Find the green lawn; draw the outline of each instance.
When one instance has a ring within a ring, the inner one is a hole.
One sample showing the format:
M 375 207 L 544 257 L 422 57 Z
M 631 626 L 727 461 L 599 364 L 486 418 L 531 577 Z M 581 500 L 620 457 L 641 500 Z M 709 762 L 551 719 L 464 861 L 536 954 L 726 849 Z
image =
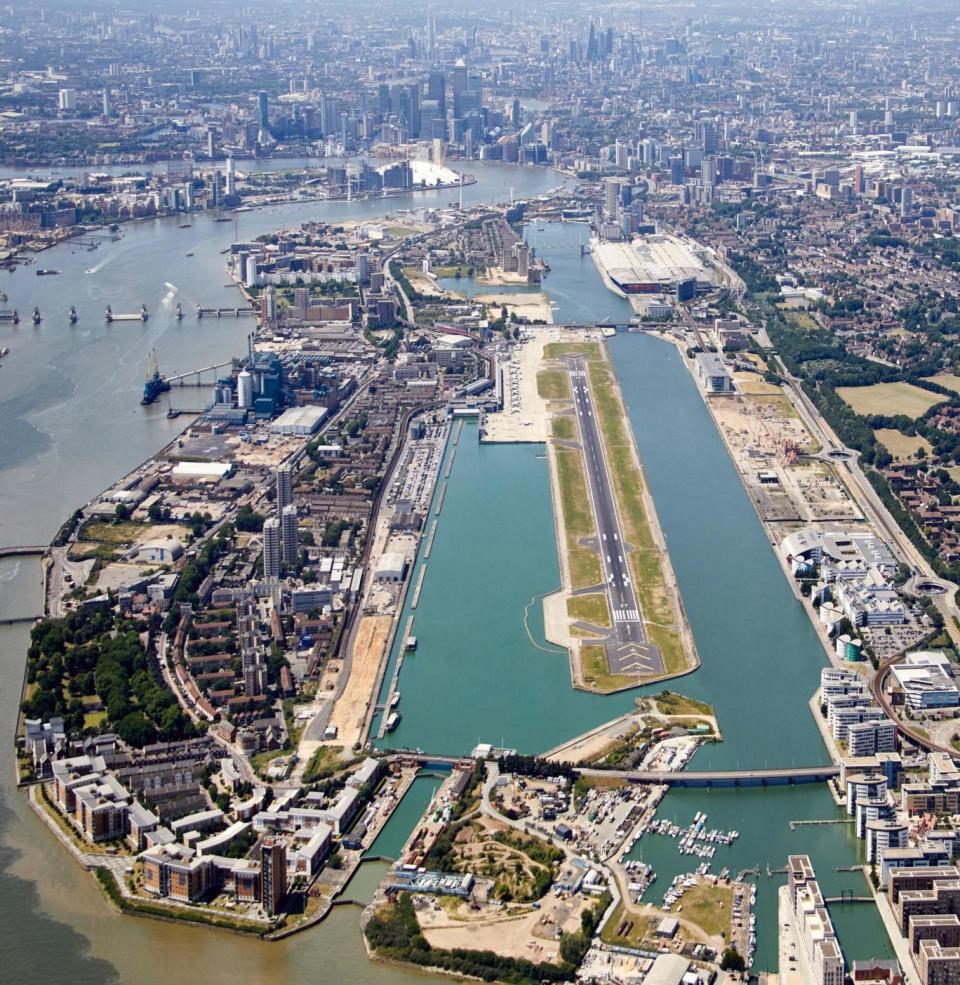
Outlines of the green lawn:
M 552 420 L 552 434 L 555 439 L 570 441 L 575 440 L 575 433 L 574 422 L 571 417 L 554 417 Z
M 683 917 L 700 927 L 707 936 L 717 936 L 723 933 L 729 941 L 731 925 L 731 912 L 733 893 L 732 887 L 722 885 L 714 886 L 707 883 L 702 883 L 687 890 L 682 899 Z
M 544 359 L 557 358 L 564 355 L 582 354 L 592 360 L 601 359 L 601 351 L 599 342 L 580 342 L 548 343 L 544 348 Z

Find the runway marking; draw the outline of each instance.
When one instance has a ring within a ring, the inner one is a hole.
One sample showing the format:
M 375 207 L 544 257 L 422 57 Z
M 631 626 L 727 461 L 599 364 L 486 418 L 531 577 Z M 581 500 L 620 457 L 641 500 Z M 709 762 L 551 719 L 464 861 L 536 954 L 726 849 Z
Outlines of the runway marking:
M 639 614 L 637 610 L 632 608 L 630 609 L 614 609 L 614 622 L 639 622 Z

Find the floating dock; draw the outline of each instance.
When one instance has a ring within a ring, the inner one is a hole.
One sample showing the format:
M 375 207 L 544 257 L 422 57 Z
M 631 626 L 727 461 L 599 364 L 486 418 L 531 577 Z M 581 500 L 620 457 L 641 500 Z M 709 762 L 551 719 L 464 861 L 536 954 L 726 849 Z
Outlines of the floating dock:
M 415 609 L 418 603 L 420 594 L 426 573 L 427 569 L 427 565 L 424 562 L 420 569 L 411 602 L 411 609 Z

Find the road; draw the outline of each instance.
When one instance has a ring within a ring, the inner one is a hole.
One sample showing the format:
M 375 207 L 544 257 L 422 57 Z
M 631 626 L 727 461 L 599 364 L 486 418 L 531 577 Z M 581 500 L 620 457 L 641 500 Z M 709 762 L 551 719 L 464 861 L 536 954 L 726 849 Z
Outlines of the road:
M 576 417 L 588 489 L 597 535 L 597 543 L 613 631 L 607 646 L 610 673 L 638 674 L 661 673 L 664 666 L 658 648 L 648 644 L 636 592 L 631 579 L 626 547 L 612 487 L 612 478 L 594 409 L 585 357 L 572 357 L 568 362 Z

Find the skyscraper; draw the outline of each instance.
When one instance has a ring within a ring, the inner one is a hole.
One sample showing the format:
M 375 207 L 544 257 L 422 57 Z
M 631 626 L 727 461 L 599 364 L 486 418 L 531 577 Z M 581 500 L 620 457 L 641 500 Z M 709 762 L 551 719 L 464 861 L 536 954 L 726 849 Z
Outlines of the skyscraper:
M 281 515 L 282 559 L 285 566 L 291 566 L 296 563 L 298 555 L 298 519 L 296 506 L 291 503 L 283 508 Z
M 271 517 L 264 521 L 263 532 L 263 573 L 265 578 L 278 578 L 281 570 L 281 540 L 280 521 L 275 517 Z
M 269 127 L 269 115 L 268 94 L 263 90 L 258 93 L 258 124 L 260 129 L 266 131 Z
M 591 21 L 589 31 L 586 55 L 586 60 L 589 62 L 595 61 L 598 57 L 599 53 L 597 44 L 596 31 L 593 21 Z
M 293 467 L 288 463 L 283 463 L 277 467 L 276 474 L 276 497 L 277 511 L 278 515 L 282 515 L 284 508 L 293 502 Z

